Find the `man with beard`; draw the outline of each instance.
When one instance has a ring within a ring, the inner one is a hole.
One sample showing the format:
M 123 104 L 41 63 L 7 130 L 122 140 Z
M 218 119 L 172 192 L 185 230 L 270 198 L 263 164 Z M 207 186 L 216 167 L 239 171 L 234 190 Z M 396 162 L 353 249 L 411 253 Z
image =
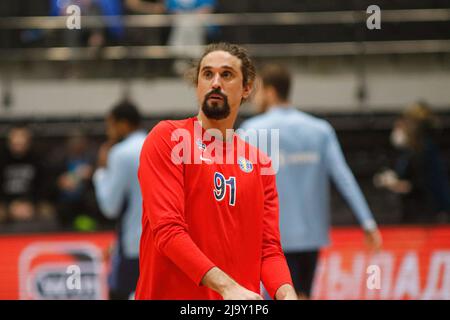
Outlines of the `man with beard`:
M 198 63 L 193 76 L 200 108 L 196 117 L 175 121 L 161 121 L 148 135 L 142 149 L 138 174 L 143 201 L 142 233 L 140 247 L 140 273 L 136 293 L 136 299 L 227 299 L 260 300 L 260 282 L 262 281 L 271 296 L 276 299 L 297 299 L 289 271 L 280 243 L 278 220 L 278 198 L 273 171 L 269 175 L 271 164 L 269 159 L 255 148 L 244 142 L 232 131 L 241 103 L 249 97 L 255 76 L 255 69 L 246 51 L 241 47 L 225 43 L 209 44 Z M 249 154 L 257 154 L 256 159 L 249 160 Z M 219 156 L 225 154 L 227 159 L 225 164 Z

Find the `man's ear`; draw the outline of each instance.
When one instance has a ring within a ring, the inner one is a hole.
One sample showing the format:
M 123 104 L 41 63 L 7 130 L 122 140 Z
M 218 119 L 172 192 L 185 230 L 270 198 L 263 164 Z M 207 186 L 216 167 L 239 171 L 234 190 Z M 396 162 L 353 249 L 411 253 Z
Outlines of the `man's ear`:
M 249 98 L 252 92 L 253 88 L 253 82 L 250 82 L 245 85 L 244 86 L 243 95 L 243 99 L 246 100 Z

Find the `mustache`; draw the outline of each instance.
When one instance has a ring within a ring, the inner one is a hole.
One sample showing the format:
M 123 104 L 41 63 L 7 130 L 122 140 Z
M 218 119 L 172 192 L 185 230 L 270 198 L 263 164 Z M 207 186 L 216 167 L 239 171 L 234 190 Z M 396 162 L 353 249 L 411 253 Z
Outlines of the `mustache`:
M 216 88 L 218 89 L 214 89 L 210 91 L 210 92 L 205 95 L 205 101 L 209 99 L 211 95 L 215 94 L 217 95 L 219 95 L 225 100 L 223 101 L 227 100 L 227 95 L 225 95 L 225 94 L 221 92 L 220 88 Z

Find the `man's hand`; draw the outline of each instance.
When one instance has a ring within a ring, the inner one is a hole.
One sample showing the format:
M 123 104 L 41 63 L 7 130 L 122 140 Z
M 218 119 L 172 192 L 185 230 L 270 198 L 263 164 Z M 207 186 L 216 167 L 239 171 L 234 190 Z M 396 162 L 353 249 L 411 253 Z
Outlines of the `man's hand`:
M 217 267 L 214 267 L 206 273 L 202 280 L 202 284 L 217 292 L 222 296 L 224 300 L 263 300 L 261 296 L 245 288 L 240 285 L 225 273 Z
M 263 298 L 258 294 L 243 287 L 236 283 L 235 284 L 230 286 L 220 293 L 222 296 L 224 300 L 263 300 Z
M 400 179 L 396 173 L 392 170 L 386 170 L 380 173 L 379 173 L 374 176 L 373 181 L 375 187 L 380 188 L 385 188 L 392 192 L 400 194 L 406 194 L 411 192 L 412 186 L 409 181 Z
M 76 189 L 77 186 L 77 182 L 73 175 L 69 173 L 63 173 L 58 179 L 58 187 L 63 190 L 65 191 L 69 191 L 70 192 Z
M 281 286 L 280 286 L 276 292 L 275 297 L 276 300 L 297 300 L 298 298 L 294 288 L 289 284 L 285 284 Z
M 375 187 L 380 188 L 388 188 L 388 189 L 398 181 L 398 177 L 395 171 L 388 169 L 374 175 L 373 180 Z
M 382 238 L 380 233 L 378 229 L 376 228 L 377 229 L 370 230 L 366 230 L 365 233 L 365 237 L 366 243 L 370 250 L 377 252 L 381 249 L 382 243 Z
M 110 150 L 113 145 L 113 142 L 109 141 L 107 141 L 100 146 L 98 153 L 97 159 L 97 163 L 98 167 L 106 167 L 108 154 Z

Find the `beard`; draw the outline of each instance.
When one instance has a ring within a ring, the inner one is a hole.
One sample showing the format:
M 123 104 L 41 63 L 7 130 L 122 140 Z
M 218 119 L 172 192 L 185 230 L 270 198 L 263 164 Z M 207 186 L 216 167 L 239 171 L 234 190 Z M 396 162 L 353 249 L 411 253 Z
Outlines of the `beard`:
M 206 94 L 202 105 L 202 111 L 208 119 L 220 120 L 224 119 L 228 117 L 230 113 L 230 107 L 228 101 L 227 96 L 220 92 L 220 89 L 215 89 L 210 92 Z M 222 102 L 218 101 L 212 101 L 214 102 L 209 101 L 210 96 L 214 94 L 222 97 Z

